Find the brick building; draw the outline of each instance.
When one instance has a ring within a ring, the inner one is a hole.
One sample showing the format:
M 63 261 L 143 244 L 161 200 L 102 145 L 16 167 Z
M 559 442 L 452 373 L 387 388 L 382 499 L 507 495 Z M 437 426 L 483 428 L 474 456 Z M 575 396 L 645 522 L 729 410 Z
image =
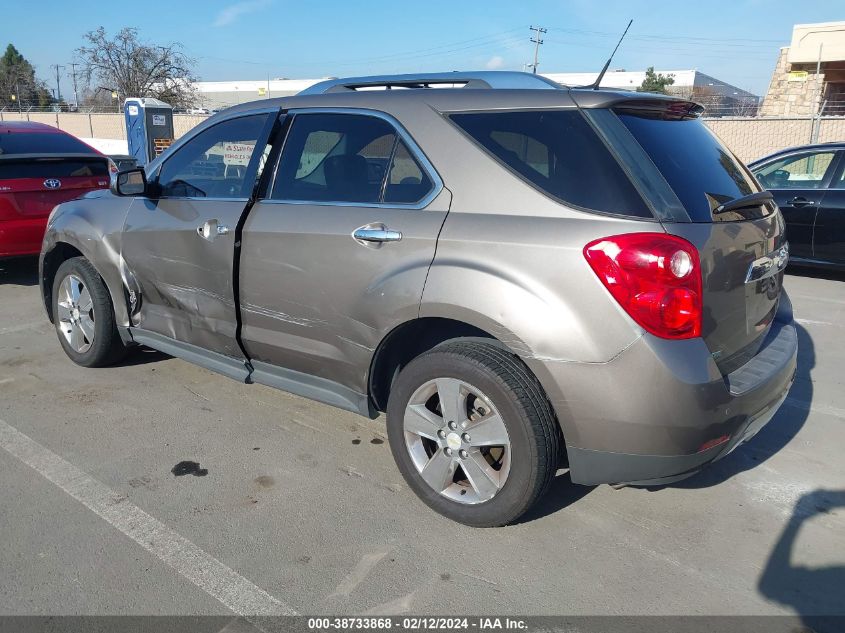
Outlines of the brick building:
M 760 110 L 761 116 L 808 116 L 816 114 L 831 115 L 845 115 L 845 21 L 812 24 L 794 25 L 790 46 L 781 48 L 771 83 Z

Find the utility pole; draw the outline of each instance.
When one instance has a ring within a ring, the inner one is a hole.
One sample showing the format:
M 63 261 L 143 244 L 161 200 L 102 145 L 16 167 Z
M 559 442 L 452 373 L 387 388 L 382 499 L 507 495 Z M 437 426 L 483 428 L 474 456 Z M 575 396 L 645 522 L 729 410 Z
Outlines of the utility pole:
M 60 81 L 59 77 L 60 69 L 64 69 L 66 66 L 55 64 L 50 67 L 55 68 L 56 76 L 56 100 L 61 101 Z
M 536 27 L 530 26 L 530 30 L 537 33 L 535 37 L 530 38 L 530 42 L 535 43 L 534 60 L 532 65 L 533 73 L 537 74 L 539 46 L 545 42 L 540 37 L 547 32 L 547 29 L 542 27 Z
M 69 64 L 71 68 L 71 76 L 73 84 L 74 95 L 75 101 L 75 105 L 78 109 L 79 105 L 79 102 L 77 84 L 77 74 L 75 69 L 78 64 L 73 62 Z

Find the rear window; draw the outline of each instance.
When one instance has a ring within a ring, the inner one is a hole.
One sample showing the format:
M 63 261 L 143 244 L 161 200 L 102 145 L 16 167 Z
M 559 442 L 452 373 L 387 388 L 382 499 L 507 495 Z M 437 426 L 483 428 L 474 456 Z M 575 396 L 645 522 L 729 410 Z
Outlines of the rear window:
M 693 222 L 713 222 L 713 209 L 724 203 L 758 191 L 759 187 L 744 167 L 699 119 L 674 119 L 630 112 L 616 112 L 619 117 L 655 164 L 684 206 Z
M 0 179 L 53 178 L 81 177 L 104 176 L 110 175 L 106 158 L 92 160 L 37 159 L 33 160 L 0 160 Z
M 63 154 L 74 153 L 97 154 L 92 148 L 74 137 L 63 133 L 29 133 L 16 132 L 12 133 L 0 133 L 0 155 L 44 153 L 59 153 Z
M 628 178 L 602 141 L 581 114 L 574 110 L 557 110 L 451 114 L 450 119 L 502 163 L 540 190 L 563 202 L 585 209 L 628 216 L 652 218 L 652 214 Z

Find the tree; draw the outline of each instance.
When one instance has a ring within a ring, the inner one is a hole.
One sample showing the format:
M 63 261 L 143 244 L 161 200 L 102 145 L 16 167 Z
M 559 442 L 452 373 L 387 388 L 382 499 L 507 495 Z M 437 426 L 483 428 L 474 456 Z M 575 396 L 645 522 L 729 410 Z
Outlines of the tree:
M 183 54 L 181 44 L 154 45 L 140 41 L 137 28 L 123 28 L 111 39 L 102 27 L 84 34 L 86 45 L 76 49 L 88 88 L 117 92 L 119 100 L 129 97 L 152 97 L 160 99 L 175 107 L 188 107 L 194 104 L 196 93 L 192 83 L 197 79 L 191 69 L 197 62 Z M 92 80 L 97 82 L 92 86 Z
M 8 44 L 4 54 L 0 58 L 0 107 L 5 106 L 13 108 L 28 108 L 32 106 L 47 106 L 51 101 L 50 93 L 44 83 L 36 79 L 34 67 L 12 44 Z
M 637 89 L 638 92 L 646 92 L 666 94 L 667 92 L 666 88 L 674 83 L 674 75 L 664 75 L 661 73 L 655 73 L 653 66 L 646 69 L 645 78 L 642 83 Z

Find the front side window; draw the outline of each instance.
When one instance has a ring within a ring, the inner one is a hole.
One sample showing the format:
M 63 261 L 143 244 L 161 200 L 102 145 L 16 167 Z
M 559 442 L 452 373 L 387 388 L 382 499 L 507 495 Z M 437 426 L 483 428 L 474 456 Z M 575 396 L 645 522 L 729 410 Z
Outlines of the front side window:
M 805 153 L 782 158 L 754 170 L 755 175 L 762 185 L 768 189 L 817 189 L 821 187 L 824 177 L 832 162 L 835 155 L 833 151 L 823 152 Z
M 390 123 L 378 117 L 353 114 L 306 113 L 296 115 L 285 142 L 271 197 L 277 200 L 311 202 L 339 202 L 365 204 L 388 203 L 414 203 L 425 197 L 432 188 L 432 181 L 422 170 Z
M 161 195 L 165 197 L 236 198 L 248 197 L 252 183 L 246 183 L 248 167 L 269 115 L 263 114 L 242 117 L 225 121 L 205 130 L 177 149 L 171 157 L 164 162 L 159 174 L 158 181 L 161 188 Z
M 628 216 L 652 218 L 652 214 L 616 160 L 583 116 L 576 110 L 457 113 L 450 115 L 451 120 L 499 161 L 540 190 L 563 202 L 587 209 Z

